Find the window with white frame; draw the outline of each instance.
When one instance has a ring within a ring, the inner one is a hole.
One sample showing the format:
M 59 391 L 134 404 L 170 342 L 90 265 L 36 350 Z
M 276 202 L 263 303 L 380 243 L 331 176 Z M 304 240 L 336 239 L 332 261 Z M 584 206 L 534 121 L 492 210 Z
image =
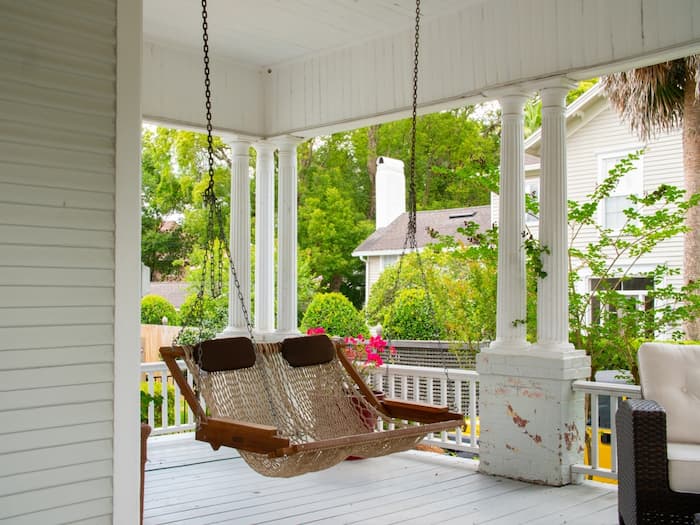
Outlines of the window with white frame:
M 381 266 L 382 270 L 392 265 L 398 261 L 399 255 L 397 254 L 392 254 L 390 255 L 383 255 L 381 258 Z
M 608 278 L 602 279 L 593 277 L 589 279 L 589 283 L 590 289 L 593 294 L 590 305 L 590 321 L 594 324 L 600 324 L 601 320 L 601 309 L 606 308 L 608 312 L 613 313 L 619 316 L 621 313 L 614 310 L 612 306 L 608 305 L 602 305 L 597 293 L 604 290 L 615 290 L 621 295 L 634 298 L 637 303 L 637 308 L 646 311 L 654 310 L 654 299 L 649 294 L 654 288 L 654 282 L 652 277 L 636 276 L 623 279 L 615 278 Z M 646 334 L 650 337 L 654 336 L 653 332 Z
M 634 168 L 621 177 L 609 196 L 601 204 L 599 215 L 599 222 L 603 227 L 618 230 L 623 227 L 627 219 L 623 211 L 633 206 L 630 199 L 631 195 L 641 196 L 643 191 L 643 176 L 641 158 L 633 161 Z M 599 155 L 599 168 L 598 181 L 602 182 L 616 165 L 632 151 Z
M 526 179 L 525 184 L 525 191 L 526 199 L 531 199 L 535 202 L 539 204 L 540 194 L 540 178 L 533 178 L 531 179 Z M 535 215 L 526 211 L 526 215 L 525 220 L 526 224 L 535 224 L 539 222 L 539 214 Z

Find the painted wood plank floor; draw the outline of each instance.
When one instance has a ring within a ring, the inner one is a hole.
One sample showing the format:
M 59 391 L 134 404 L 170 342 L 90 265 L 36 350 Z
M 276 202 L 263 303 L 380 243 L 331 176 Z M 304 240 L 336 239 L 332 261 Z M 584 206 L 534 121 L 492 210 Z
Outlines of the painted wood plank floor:
M 423 452 L 411 451 L 380 458 L 345 462 L 331 469 L 290 479 L 265 478 L 250 470 L 234 450 L 223 448 L 214 453 L 206 444 L 195 442 L 189 434 L 184 436 L 164 436 L 149 439 L 145 494 L 144 525 L 177 524 L 310 524 L 423 524 L 442 523 L 510 525 L 515 524 L 554 525 L 562 524 L 611 525 L 617 523 L 617 491 L 615 486 L 592 482 L 559 488 L 537 486 L 479 474 L 475 461 Z

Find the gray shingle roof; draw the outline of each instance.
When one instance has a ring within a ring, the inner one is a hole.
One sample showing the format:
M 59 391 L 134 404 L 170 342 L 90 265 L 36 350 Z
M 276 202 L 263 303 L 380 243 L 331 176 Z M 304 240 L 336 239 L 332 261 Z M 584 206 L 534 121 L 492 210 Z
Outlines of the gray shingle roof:
M 427 228 L 435 230 L 442 235 L 457 235 L 457 239 L 467 240 L 457 233 L 457 229 L 463 226 L 468 221 L 476 222 L 480 227 L 481 232 L 491 227 L 490 205 L 472 207 L 426 211 L 419 211 L 416 218 L 417 226 L 416 240 L 419 249 L 437 241 L 428 234 Z M 369 255 L 378 255 L 382 253 L 398 253 L 402 250 L 406 234 L 408 219 L 408 213 L 403 213 L 388 225 L 375 231 L 356 248 L 352 255 L 358 256 Z

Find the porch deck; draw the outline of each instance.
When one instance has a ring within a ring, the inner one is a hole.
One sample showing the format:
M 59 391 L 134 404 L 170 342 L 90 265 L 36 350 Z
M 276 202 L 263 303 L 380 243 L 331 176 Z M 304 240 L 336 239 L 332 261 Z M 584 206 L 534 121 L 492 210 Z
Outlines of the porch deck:
M 547 524 L 572 524 L 601 525 L 617 523 L 617 490 L 615 486 L 593 482 L 559 488 L 544 487 L 478 474 L 476 461 L 424 452 L 411 451 L 380 458 L 345 462 L 329 470 L 289 479 L 264 478 L 248 468 L 235 451 L 223 448 L 215 453 L 208 445 L 194 441 L 192 433 L 150 438 L 146 476 L 144 521 L 146 525 L 165 524 L 264 523 L 287 524 L 312 523 L 340 523 L 423 524 L 430 523 Z

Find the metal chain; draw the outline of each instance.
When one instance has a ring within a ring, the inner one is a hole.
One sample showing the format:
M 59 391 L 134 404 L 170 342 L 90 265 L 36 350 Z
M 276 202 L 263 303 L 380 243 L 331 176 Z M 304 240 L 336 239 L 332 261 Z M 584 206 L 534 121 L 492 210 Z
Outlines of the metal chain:
M 418 84 L 419 62 L 420 34 L 420 0 L 416 0 L 415 19 L 414 55 L 413 70 L 412 113 L 410 144 L 409 187 L 409 209 L 407 234 L 404 247 L 408 244 L 410 248 L 417 249 L 416 233 L 417 229 L 417 223 L 416 219 L 417 209 L 417 201 L 415 180 L 416 160 L 416 139 L 417 117 Z
M 207 216 L 206 245 L 199 295 L 202 300 L 208 271 L 211 290 L 211 295 L 215 297 L 221 294 L 223 277 L 223 252 L 228 257 L 231 273 L 250 338 L 254 344 L 253 328 L 242 291 L 237 271 L 233 262 L 225 233 L 225 226 L 223 218 L 222 207 L 215 194 L 214 161 L 211 90 L 209 44 L 207 0 L 201 0 L 202 10 L 202 32 L 206 117 L 208 174 L 209 178 L 207 187 L 204 192 L 203 199 L 208 211 Z M 219 256 L 215 256 L 218 250 Z
M 420 0 L 416 0 L 413 73 L 412 96 L 412 108 L 410 138 L 409 189 L 409 204 L 407 231 L 402 250 L 398 263 L 396 276 L 392 292 L 392 310 L 396 299 L 399 286 L 404 256 L 409 249 L 415 252 L 420 275 L 426 296 L 426 300 L 428 308 L 428 315 L 432 320 L 436 317 L 434 304 L 422 258 L 417 243 L 417 206 L 416 175 L 416 153 L 418 86 L 420 39 Z M 440 351 L 446 380 L 449 384 L 449 376 L 445 352 Z M 436 331 L 433 335 L 435 340 L 441 341 L 444 334 L 440 328 L 436 326 Z

